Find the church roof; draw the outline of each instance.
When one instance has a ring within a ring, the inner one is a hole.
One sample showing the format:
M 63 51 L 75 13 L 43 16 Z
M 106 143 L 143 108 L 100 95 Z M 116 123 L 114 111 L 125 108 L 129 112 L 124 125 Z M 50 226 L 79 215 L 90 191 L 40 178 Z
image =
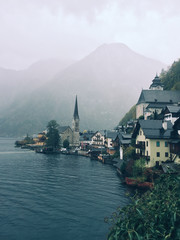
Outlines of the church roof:
M 76 95 L 75 105 L 74 112 L 74 116 L 73 114 L 74 119 L 79 119 L 78 110 L 77 96 Z
M 151 90 L 142 90 L 138 101 L 137 104 L 144 103 L 161 103 L 172 104 L 180 102 L 180 91 L 173 91 Z
M 70 126 L 59 126 L 59 128 L 58 129 L 60 134 L 64 133 L 69 127 L 71 130 Z
M 153 82 L 150 86 L 150 90 L 152 88 L 158 87 L 156 86 L 160 86 L 163 87 L 163 83 L 162 85 L 160 78 L 156 75 L 157 76 L 153 79 L 152 83 Z
M 146 109 L 153 108 L 158 108 L 163 109 L 161 108 L 166 108 L 167 104 L 166 103 L 162 104 L 164 103 L 159 103 L 155 102 L 157 103 L 150 103 L 146 108 Z

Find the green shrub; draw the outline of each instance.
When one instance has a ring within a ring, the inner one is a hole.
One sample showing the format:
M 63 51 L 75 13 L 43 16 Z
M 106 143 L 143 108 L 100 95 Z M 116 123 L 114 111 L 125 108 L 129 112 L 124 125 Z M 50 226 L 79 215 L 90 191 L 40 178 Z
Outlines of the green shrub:
M 124 151 L 124 155 L 123 153 L 124 156 L 125 161 L 126 160 L 130 159 L 134 159 L 135 157 L 135 147 L 131 146 L 127 147 Z
M 135 177 L 142 176 L 145 168 L 145 159 L 143 158 L 139 158 L 141 159 L 138 159 L 134 161 L 133 172 L 133 176 Z
M 145 193 L 142 197 L 135 197 L 132 199 L 132 203 L 121 209 L 117 210 L 110 219 L 106 219 L 108 223 L 112 224 L 109 235 L 108 236 L 108 240 L 162 240 L 168 239 L 169 240 L 180 240 L 180 178 L 172 176 L 162 176 L 155 185 L 154 189 Z

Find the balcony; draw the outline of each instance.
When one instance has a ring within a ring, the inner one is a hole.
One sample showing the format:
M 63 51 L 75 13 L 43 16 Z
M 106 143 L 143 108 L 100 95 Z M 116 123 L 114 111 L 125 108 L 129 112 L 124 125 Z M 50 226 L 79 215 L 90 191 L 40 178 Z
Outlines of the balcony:
M 139 143 L 135 144 L 135 147 L 139 149 L 144 150 L 145 148 L 145 142 L 137 142 Z

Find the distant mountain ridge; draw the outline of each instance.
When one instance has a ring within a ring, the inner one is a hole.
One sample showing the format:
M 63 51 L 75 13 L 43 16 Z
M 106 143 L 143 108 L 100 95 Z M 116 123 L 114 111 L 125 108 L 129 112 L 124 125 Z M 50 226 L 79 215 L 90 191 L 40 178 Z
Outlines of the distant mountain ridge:
M 77 93 L 78 97 L 81 130 L 88 129 L 110 129 L 114 127 L 118 124 L 119 120 L 137 100 L 142 88 L 148 88 L 156 73 L 161 71 L 162 68 L 166 68 L 165 64 L 159 62 L 145 57 L 136 53 L 123 44 L 116 43 L 114 44 L 105 44 L 101 46 L 80 61 L 76 62 L 58 73 L 53 79 L 31 93 L 31 96 L 27 96 L 22 100 L 13 101 L 13 106 L 6 109 L 0 117 L 0 135 L 9 135 L 7 136 L 30 134 L 44 129 L 49 120 L 54 119 L 62 125 L 71 125 L 75 96 Z
M 7 107 L 8 107 L 8 105 L 13 103 L 17 98 L 23 98 L 49 81 L 60 71 L 61 71 L 73 63 L 75 62 L 71 60 L 47 59 L 49 60 L 45 60 L 39 61 L 33 64 L 28 68 L 23 70 L 15 71 L 17 70 L 5 69 L 1 67 L 0 68 L 0 94 L 1 98 L 0 105 L 0 112 Z

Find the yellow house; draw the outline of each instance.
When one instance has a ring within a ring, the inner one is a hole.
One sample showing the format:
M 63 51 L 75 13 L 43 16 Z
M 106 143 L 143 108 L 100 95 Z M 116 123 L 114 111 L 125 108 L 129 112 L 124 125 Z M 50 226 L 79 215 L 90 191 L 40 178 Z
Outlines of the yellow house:
M 136 140 L 136 154 L 140 155 L 139 156 L 139 157 L 143 157 L 146 159 L 146 163 L 147 167 L 152 167 L 168 160 L 170 160 L 170 147 L 169 142 L 171 134 L 172 128 L 172 124 L 169 122 L 164 122 L 161 120 L 139 120 L 134 131 L 133 136 Z

